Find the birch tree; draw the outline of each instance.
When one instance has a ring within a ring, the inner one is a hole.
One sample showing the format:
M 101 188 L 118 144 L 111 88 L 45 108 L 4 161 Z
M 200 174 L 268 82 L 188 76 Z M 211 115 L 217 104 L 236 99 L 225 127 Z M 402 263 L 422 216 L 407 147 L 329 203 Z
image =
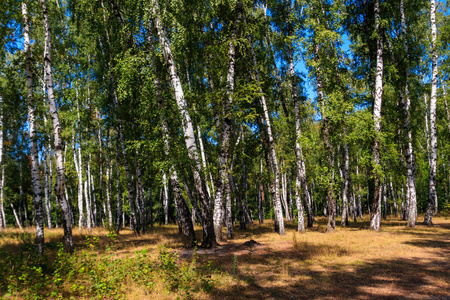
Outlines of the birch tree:
M 157 0 L 152 0 L 153 10 L 153 16 L 166 66 L 170 77 L 178 109 L 182 119 L 182 128 L 185 142 L 189 157 L 192 162 L 192 169 L 196 190 L 199 197 L 203 223 L 203 238 L 202 247 L 216 247 L 216 240 L 215 235 L 210 201 L 207 193 L 205 181 L 201 174 L 202 167 L 198 154 L 198 150 L 195 141 L 193 126 L 188 109 L 180 79 L 178 75 L 174 59 L 170 45 L 166 32 L 160 20 L 160 8 Z
M 375 83 L 374 92 L 373 117 L 375 136 L 372 149 L 373 161 L 374 190 L 372 202 L 370 228 L 376 231 L 380 230 L 381 208 L 381 192 L 380 173 L 380 144 L 381 122 L 381 108 L 383 97 L 383 43 L 381 30 L 380 1 L 376 0 L 374 5 L 375 27 L 377 49 L 376 56 Z
M 437 158 L 437 142 L 436 119 L 437 91 L 438 61 L 437 38 L 436 15 L 436 5 L 435 0 L 430 0 L 430 15 L 431 37 L 432 70 L 431 84 L 430 107 L 430 155 L 429 178 L 429 186 L 428 201 L 424 219 L 424 225 L 431 226 L 433 225 L 432 218 L 434 212 L 437 206 L 436 199 L 436 180 Z
M 68 201 L 65 197 L 64 191 L 65 177 L 65 167 L 63 163 L 62 143 L 61 134 L 61 126 L 54 96 L 53 83 L 53 75 L 51 67 L 51 39 L 49 23 L 49 16 L 46 3 L 46 0 L 40 0 L 44 24 L 45 41 L 44 44 L 45 47 L 44 52 L 44 63 L 46 82 L 48 103 L 54 131 L 54 146 L 57 172 L 57 176 L 55 186 L 55 194 L 62 210 L 63 214 L 64 242 L 66 251 L 71 252 L 74 250 L 73 237 L 72 239 L 71 214 L 71 209 Z

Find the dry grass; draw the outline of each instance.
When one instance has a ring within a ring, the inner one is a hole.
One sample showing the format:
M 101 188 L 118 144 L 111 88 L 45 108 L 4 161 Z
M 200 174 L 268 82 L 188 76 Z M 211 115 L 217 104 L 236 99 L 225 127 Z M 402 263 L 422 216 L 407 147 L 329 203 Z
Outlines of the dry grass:
M 203 265 L 208 261 L 212 261 L 214 288 L 209 291 L 196 291 L 192 297 L 199 299 L 365 299 L 450 299 L 450 221 L 448 217 L 434 218 L 435 227 L 427 227 L 419 225 L 412 229 L 405 228 L 405 222 L 393 218 L 382 222 L 381 232 L 368 231 L 368 219 L 349 224 L 347 228 L 337 228 L 334 234 L 325 234 L 325 219 L 318 219 L 314 227 L 303 234 L 295 232 L 296 224 L 290 223 L 286 224 L 286 236 L 279 236 L 273 232 L 273 223 L 269 221 L 240 232 L 237 226 L 234 239 L 223 243 L 217 249 L 197 251 L 199 265 Z M 137 236 L 126 230 L 122 232 L 114 243 L 116 250 L 113 255 L 119 259 L 134 257 L 136 252 L 147 249 L 150 259 L 156 259 L 158 255 L 158 247 L 163 244 L 178 251 L 183 261 L 188 260 L 193 252 L 180 249 L 182 245 L 176 225 L 153 228 L 148 234 Z M 151 290 L 147 290 L 132 282 L 123 282 L 127 299 L 174 299 L 183 295 L 169 291 L 161 282 L 156 281 Z M 20 231 L 12 229 L 0 233 L 0 245 L 2 252 L 13 253 L 20 250 L 23 243 L 33 240 L 33 230 Z M 73 230 L 77 248 L 85 247 L 85 236 L 99 236 L 97 252 L 100 257 L 111 242 L 106 230 L 97 229 L 90 231 L 79 232 Z M 61 241 L 62 229 L 46 230 L 46 243 L 55 243 Z M 252 238 L 259 244 L 249 247 L 242 244 Z M 49 255 L 54 255 L 55 250 L 50 247 L 47 251 Z M 201 229 L 196 227 L 197 236 L 201 236 Z

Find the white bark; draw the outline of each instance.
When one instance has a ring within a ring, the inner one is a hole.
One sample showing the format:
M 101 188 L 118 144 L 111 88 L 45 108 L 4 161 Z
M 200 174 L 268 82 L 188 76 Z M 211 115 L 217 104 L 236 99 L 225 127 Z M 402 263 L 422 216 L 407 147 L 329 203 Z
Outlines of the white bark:
M 349 153 L 348 146 L 346 143 L 344 146 L 344 159 L 343 178 L 344 182 L 343 183 L 342 195 L 343 209 L 342 214 L 341 227 L 345 227 L 348 225 L 349 211 L 349 201 L 348 197 L 349 193 L 348 191 L 350 182 L 349 163 Z
M 4 164 L 2 161 L 1 166 L 1 171 L 0 190 L 0 227 L 4 229 L 6 229 L 6 218 L 4 210 L 4 187 L 5 183 Z M 3 129 L 4 128 L 0 129 L 3 130 Z M 1 156 L 2 154 L 2 153 L 0 154 Z
M 222 129 L 220 150 L 219 155 L 219 177 L 217 181 L 217 187 L 214 202 L 214 213 L 213 217 L 215 234 L 217 242 L 222 241 L 222 220 L 224 215 L 223 208 L 223 198 L 226 197 L 226 208 L 227 238 L 232 238 L 233 234 L 230 187 L 229 176 L 228 161 L 231 138 L 231 129 L 232 107 L 234 88 L 235 58 L 235 48 L 234 44 L 235 34 L 235 29 L 233 28 L 232 36 L 228 44 L 228 54 L 227 77 L 226 97 L 223 101 Z
M 260 101 L 263 111 L 263 115 L 267 131 L 269 146 L 269 153 L 274 175 L 272 187 L 273 200 L 275 217 L 275 231 L 281 235 L 285 234 L 284 222 L 283 217 L 282 206 L 280 196 L 280 174 L 279 167 L 276 154 L 274 137 L 271 124 L 267 103 L 265 97 L 264 91 L 262 90 L 258 66 L 257 65 L 256 57 L 252 40 L 251 36 L 249 34 L 248 38 L 250 46 L 251 53 L 253 65 L 253 74 L 255 78 L 258 85 L 259 91 L 261 96 Z M 246 26 L 246 20 L 244 16 L 244 23 Z
M 314 219 L 311 207 L 311 199 L 307 183 L 306 176 L 305 166 L 301 141 L 302 132 L 301 134 L 300 106 L 298 96 L 298 89 L 294 65 L 293 50 L 291 45 L 288 50 L 289 52 L 289 75 L 291 78 L 291 94 L 294 105 L 295 128 L 296 134 L 295 148 L 296 162 L 296 185 L 295 194 L 298 213 L 298 231 L 302 233 L 305 229 L 304 219 L 303 214 L 304 210 L 300 194 L 300 188 L 302 191 L 304 196 L 304 200 L 306 204 L 308 223 L 307 225 L 310 229 L 313 225 Z
M 108 222 L 109 228 L 112 228 L 113 222 L 112 212 L 111 205 L 111 197 L 110 193 L 111 187 L 111 182 L 110 178 L 111 170 L 110 161 L 107 153 L 105 153 L 105 157 L 106 177 L 106 183 L 105 181 L 106 187 L 106 202 L 108 218 Z M 109 142 L 109 130 L 108 128 L 107 138 L 107 142 L 106 143 L 108 149 L 110 147 Z
M 44 158 L 43 156 L 42 162 L 44 169 L 44 205 L 46 216 L 46 224 L 49 230 L 50 228 L 51 230 L 51 216 L 49 200 L 48 196 L 49 194 L 48 190 L 51 189 L 51 185 L 49 188 L 49 175 L 47 161 L 48 163 L 48 149 L 44 149 Z
M 401 97 L 404 114 L 404 130 L 406 141 L 406 154 L 407 176 L 407 188 L 410 196 L 409 215 L 407 226 L 414 227 L 417 210 L 416 183 L 414 150 L 412 140 L 412 135 L 410 121 L 410 108 L 411 104 L 409 86 L 409 78 L 410 72 L 408 63 L 406 63 L 406 70 L 405 79 L 406 77 L 405 93 L 403 97 Z M 405 13 L 403 0 L 400 1 L 401 19 L 403 42 L 403 46 L 406 56 L 408 55 L 407 34 Z M 407 58 L 405 62 L 409 62 Z
M 23 32 L 24 40 L 24 50 L 26 57 L 26 71 L 28 118 L 29 128 L 29 135 L 30 143 L 32 188 L 33 192 L 33 209 L 35 217 L 36 237 L 36 243 L 38 247 L 38 253 L 42 254 L 43 250 L 44 238 L 42 192 L 39 177 L 40 170 L 39 167 L 36 128 L 35 112 L 35 108 L 33 92 L 33 77 L 31 65 L 31 57 L 30 46 L 29 29 L 27 7 L 26 1 L 22 1 Z M 27 215 L 26 204 L 25 207 L 25 215 L 27 220 Z M 1 148 L 3 144 L 1 141 L 0 146 Z
M 3 99 L 1 95 L 0 96 L 0 165 L 3 171 L 4 168 L 3 163 Z M 4 176 L 2 176 L 0 183 L 0 232 L 2 229 L 6 229 L 6 223 L 5 218 L 3 213 L 4 199 L 3 195 L 4 183 Z
M 206 188 L 205 180 L 202 178 L 201 173 L 202 168 L 200 158 L 199 160 L 197 147 L 195 143 L 195 136 L 192 123 L 188 109 L 180 79 L 177 72 L 169 41 L 167 37 L 166 32 L 160 20 L 160 12 L 159 5 L 157 0 L 152 0 L 153 6 L 153 15 L 158 34 L 161 47 L 168 72 L 171 79 L 171 82 L 179 112 L 182 119 L 182 126 L 185 142 L 189 157 L 193 163 L 192 170 L 196 189 L 200 199 L 200 204 L 202 211 L 203 229 L 203 241 L 202 246 L 207 247 L 214 247 L 216 243 L 210 203 Z
M 168 215 L 169 203 L 168 205 L 169 198 L 169 193 L 167 180 L 167 176 L 165 172 L 164 171 L 162 177 L 164 193 L 163 194 L 163 204 L 164 220 L 164 224 L 167 225 L 169 224 Z
M 119 157 L 118 152 L 118 147 L 116 143 L 115 150 L 115 157 L 116 179 L 116 203 L 117 205 L 116 216 L 115 233 L 118 234 L 122 226 L 122 224 L 125 225 L 125 223 L 123 219 L 122 204 L 122 193 L 120 187 L 120 170 L 118 161 Z
M 380 18 L 380 0 L 376 0 L 374 8 L 375 20 L 375 28 L 377 36 L 376 70 L 375 71 L 375 87 L 374 98 L 373 115 L 375 135 L 372 152 L 374 164 L 379 166 L 380 162 L 380 156 L 379 151 L 380 145 L 381 123 L 381 111 L 383 92 L 383 45 L 382 36 L 380 28 L 381 19 Z M 381 209 L 381 192 L 380 179 L 378 174 L 374 174 L 375 180 L 375 185 L 372 205 L 370 227 L 373 230 L 377 231 L 380 229 Z
M 170 181 L 174 195 L 175 205 L 180 233 L 182 233 L 184 238 L 184 244 L 185 248 L 191 248 L 195 246 L 196 239 L 193 225 L 194 223 L 191 219 L 188 206 L 187 205 L 182 194 L 177 172 L 173 164 L 172 163 L 169 170 L 170 176 Z M 161 125 L 163 135 L 164 147 L 164 152 L 167 158 L 170 155 L 169 132 L 166 119 L 162 112 Z M 156 96 L 160 110 L 163 111 L 163 100 L 160 96 L 159 87 L 159 82 L 156 78 L 155 82 L 156 92 Z M 191 201 L 193 205 L 193 213 L 195 203 Z M 165 174 L 164 172 L 163 177 L 165 183 Z M 167 183 L 164 187 L 166 192 Z M 188 193 L 191 198 L 190 192 L 188 192 Z M 166 211 L 166 204 L 164 208 Z
M 52 72 L 51 67 L 51 41 L 48 12 L 46 4 L 46 0 L 40 0 L 44 22 L 45 41 L 44 44 L 44 66 L 46 78 L 47 94 L 50 111 L 54 132 L 54 145 L 57 173 L 57 177 L 55 185 L 55 193 L 58 201 L 59 201 L 63 214 L 64 239 L 66 251 L 72 252 L 74 247 L 72 235 L 72 230 L 70 222 L 71 217 L 71 209 L 68 201 L 65 197 L 64 191 L 65 179 L 65 168 L 63 162 L 61 130 L 57 108 L 54 97 Z
M 431 86 L 430 109 L 430 157 L 429 180 L 429 189 L 428 202 L 424 219 L 424 224 L 429 226 L 433 225 L 432 218 L 433 214 L 437 211 L 438 206 L 436 194 L 437 149 L 436 111 L 437 95 L 438 58 L 437 44 L 436 12 L 436 5 L 435 0 L 430 0 L 431 4 L 430 11 L 431 31 L 432 41 L 432 73 Z

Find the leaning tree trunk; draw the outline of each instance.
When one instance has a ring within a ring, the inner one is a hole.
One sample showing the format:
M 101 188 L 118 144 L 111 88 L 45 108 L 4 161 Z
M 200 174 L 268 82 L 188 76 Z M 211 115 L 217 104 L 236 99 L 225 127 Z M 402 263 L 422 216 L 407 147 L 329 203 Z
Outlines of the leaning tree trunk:
M 375 27 L 377 35 L 377 52 L 376 59 L 375 84 L 373 114 L 375 135 L 372 153 L 374 166 L 372 172 L 376 172 L 376 166 L 380 165 L 380 155 L 379 151 L 380 145 L 381 123 L 381 110 L 383 91 L 383 44 L 380 27 L 381 20 L 380 19 L 380 0 L 376 0 L 374 8 L 375 18 Z M 374 188 L 371 213 L 370 228 L 373 230 L 378 231 L 380 227 L 381 201 L 381 188 L 379 174 L 373 174 L 374 178 Z
M 263 116 L 266 127 L 268 139 L 269 149 L 269 153 L 270 159 L 274 174 L 273 178 L 272 191 L 273 200 L 275 217 L 275 231 L 281 235 L 285 235 L 285 229 L 281 202 L 280 195 L 280 172 L 276 154 L 274 136 L 270 119 L 268 107 L 262 87 L 260 78 L 259 71 L 257 64 L 256 56 L 253 45 L 251 35 L 248 36 L 248 37 L 253 65 L 253 74 L 256 80 L 259 89 L 261 106 L 263 111 Z M 246 20 L 244 16 L 244 23 L 246 27 Z
M 42 255 L 44 240 L 43 209 L 42 196 L 42 191 L 39 176 L 40 174 L 38 156 L 37 136 L 35 114 L 35 108 L 33 92 L 33 77 L 31 63 L 30 43 L 28 18 L 26 1 L 22 1 L 23 28 L 24 44 L 24 50 L 26 57 L 25 64 L 26 72 L 27 94 L 28 115 L 29 131 L 30 143 L 31 165 L 32 188 L 33 194 L 33 203 L 35 219 L 36 233 L 36 243 L 38 247 L 38 253 Z M 1 148 L 4 143 L 0 143 Z M 25 205 L 25 213 L 27 211 Z
M 55 194 L 57 199 L 60 204 L 63 214 L 64 239 L 66 251 L 73 252 L 74 247 L 72 235 L 71 218 L 71 208 L 68 199 L 67 200 L 64 193 L 65 177 L 65 168 L 63 163 L 62 142 L 61 133 L 62 129 L 59 121 L 59 117 L 54 97 L 53 83 L 53 79 L 51 67 L 51 38 L 50 34 L 48 10 L 47 9 L 46 0 L 40 0 L 44 22 L 45 41 L 44 44 L 44 66 L 46 78 L 47 94 L 50 111 L 54 132 L 54 148 L 56 161 L 57 175 L 55 186 Z
M 429 188 L 428 201 L 424 221 L 424 225 L 433 226 L 432 217 L 434 212 L 437 208 L 436 185 L 437 150 L 436 112 L 437 94 L 438 59 L 438 55 L 436 41 L 437 37 L 436 20 L 436 5 L 435 0 L 431 0 L 430 16 L 431 22 L 432 44 L 432 75 L 431 86 L 430 109 L 430 157 L 429 180 Z
M 172 163 L 169 170 L 170 176 L 170 180 L 172 188 L 174 194 L 175 202 L 178 213 L 179 221 L 184 239 L 184 244 L 185 248 L 192 248 L 195 246 L 196 240 L 194 229 L 190 214 L 189 209 L 186 203 L 182 194 L 181 189 L 179 182 L 178 176 L 173 164 Z M 159 82 L 155 79 L 155 83 L 159 108 L 162 116 L 161 119 L 161 127 L 163 135 L 164 149 L 164 153 L 166 157 L 170 157 L 169 133 L 166 119 L 164 115 L 163 108 L 162 98 L 159 94 Z M 166 206 L 163 208 L 166 209 Z
M 157 30 L 161 47 L 168 72 L 171 79 L 171 82 L 179 112 L 182 118 L 182 128 L 185 142 L 189 157 L 192 162 L 192 169 L 196 190 L 200 200 L 200 204 L 202 212 L 203 228 L 203 238 L 202 247 L 215 247 L 217 244 L 215 236 L 211 207 L 206 188 L 205 180 L 201 175 L 202 169 L 195 140 L 193 126 L 190 115 L 187 109 L 187 105 L 180 79 L 177 73 L 174 59 L 170 45 L 166 32 L 160 20 L 160 8 L 157 0 L 152 0 L 155 25 Z
M 405 93 L 403 97 L 401 97 L 404 117 L 404 130 L 406 141 L 406 152 L 407 178 L 406 176 L 407 183 L 407 187 L 410 198 L 409 207 L 409 212 L 407 226 L 411 228 L 415 226 L 417 210 L 416 184 L 415 163 L 414 150 L 412 140 L 412 135 L 410 123 L 411 118 L 410 113 L 410 108 L 411 104 L 409 86 L 409 80 L 410 72 L 408 63 L 406 63 L 406 72 L 405 76 L 406 82 L 405 89 Z M 406 23 L 403 0 L 400 1 L 401 19 L 403 42 L 403 46 L 406 56 L 408 53 Z M 408 58 L 404 61 L 408 62 Z

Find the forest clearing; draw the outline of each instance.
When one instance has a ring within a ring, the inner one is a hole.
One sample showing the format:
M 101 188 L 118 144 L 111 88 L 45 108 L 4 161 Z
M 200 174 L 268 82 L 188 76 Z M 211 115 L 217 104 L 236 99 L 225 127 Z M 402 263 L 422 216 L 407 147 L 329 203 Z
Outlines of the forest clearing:
M 435 227 L 419 226 L 406 229 L 405 222 L 392 218 L 385 220 L 381 231 L 366 230 L 370 225 L 367 217 L 345 228 L 340 228 L 333 234 L 325 234 L 326 220 L 321 217 L 312 229 L 302 234 L 295 231 L 296 224 L 289 221 L 286 225 L 287 234 L 283 237 L 273 232 L 273 221 L 267 220 L 246 230 L 236 229 L 235 239 L 224 242 L 214 249 L 185 250 L 176 226 L 155 226 L 147 234 L 136 236 L 131 230 L 122 230 L 119 236 L 110 235 L 106 229 L 74 230 L 75 254 L 57 253 L 63 236 L 62 229 L 47 230 L 43 258 L 34 261 L 36 247 L 33 243 L 34 231 L 10 229 L 2 233 L 0 240 L 1 249 L 1 297 L 8 299 L 70 298 L 133 299 L 350 299 L 447 299 L 450 294 L 450 217 L 435 217 Z M 200 234 L 202 228 L 196 227 L 196 233 Z M 43 268 L 38 276 L 37 267 Z M 258 244 L 249 243 L 251 239 Z
M 24 299 L 54 298 L 159 299 L 231 299 L 248 298 L 277 299 L 424 298 L 449 300 L 450 172 L 450 1 L 437 0 L 1 0 L 0 13 L 0 297 Z

